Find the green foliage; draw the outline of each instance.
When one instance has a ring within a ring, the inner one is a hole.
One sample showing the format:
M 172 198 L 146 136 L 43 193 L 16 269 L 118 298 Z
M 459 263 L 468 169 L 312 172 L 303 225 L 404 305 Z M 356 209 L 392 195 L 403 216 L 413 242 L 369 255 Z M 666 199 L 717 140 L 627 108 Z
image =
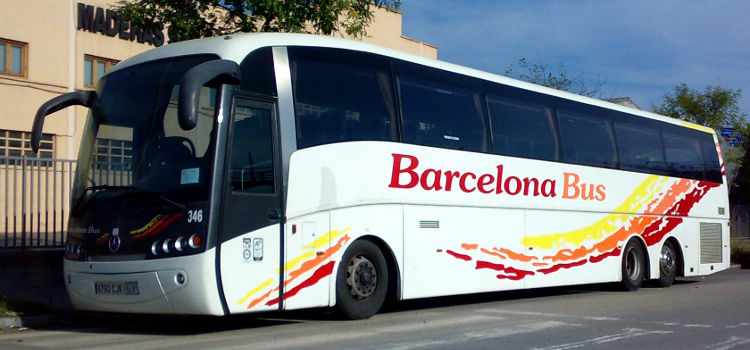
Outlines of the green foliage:
M 732 138 L 739 135 L 747 139 L 749 130 L 745 114 L 740 111 L 738 104 L 742 94 L 741 90 L 724 89 L 719 86 L 708 86 L 702 91 L 691 89 L 684 83 L 680 83 L 671 93 L 665 94 L 663 102 L 660 106 L 652 106 L 652 110 L 656 113 L 702 125 L 712 128 L 719 134 L 724 127 L 733 127 Z M 735 176 L 742 165 L 745 152 L 745 148 L 742 144 L 735 147 L 723 144 L 723 153 L 725 161 L 732 165 L 730 170 L 729 179 L 731 185 Z
M 380 6 L 396 10 L 401 5 L 401 0 L 319 0 L 315 1 L 301 0 L 121 0 L 115 8 L 120 14 L 142 28 L 152 29 L 162 23 L 169 28 L 168 33 L 170 42 L 244 32 L 307 32 L 325 34 L 340 32 L 356 38 L 367 36 L 366 27 L 371 23 L 373 16 L 373 6 Z
M 520 58 L 515 68 L 512 64 L 505 69 L 504 75 L 536 84 L 549 87 L 554 89 L 576 93 L 584 96 L 595 97 L 600 97 L 602 88 L 607 81 L 599 81 L 592 87 L 586 86 L 584 82 L 583 73 L 574 78 L 569 77 L 566 69 L 563 63 L 560 63 L 555 72 L 547 65 L 542 63 L 530 64 L 526 58 Z
M 724 89 L 719 86 L 708 86 L 702 91 L 690 89 L 684 82 L 674 87 L 673 92 L 665 94 L 663 103 L 659 106 L 652 108 L 656 113 L 710 127 L 719 132 L 724 127 L 732 126 L 740 133 L 746 124 L 744 119 L 746 115 L 740 112 L 738 103 L 743 91 L 739 90 Z
M 4 295 L 0 295 L 0 317 L 5 316 L 13 316 L 27 314 L 42 314 L 55 312 L 52 309 L 35 303 L 13 298 L 9 298 Z

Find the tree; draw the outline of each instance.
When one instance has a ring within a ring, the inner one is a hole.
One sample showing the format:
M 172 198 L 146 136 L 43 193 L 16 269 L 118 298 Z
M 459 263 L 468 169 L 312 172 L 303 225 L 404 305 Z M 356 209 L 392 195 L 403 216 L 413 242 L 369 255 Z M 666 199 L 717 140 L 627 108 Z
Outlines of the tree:
M 366 37 L 366 27 L 371 23 L 373 16 L 373 6 L 380 6 L 396 10 L 401 5 L 400 0 L 261 0 L 121 0 L 115 8 L 119 15 L 128 19 L 133 24 L 145 29 L 155 29 L 161 25 L 168 26 L 169 42 L 244 32 L 302 32 L 330 34 L 339 32 L 357 38 Z
M 712 128 L 719 134 L 724 128 L 731 127 L 733 131 L 729 138 L 733 139 L 737 136 L 748 138 L 748 124 L 745 119 L 747 115 L 741 112 L 738 104 L 742 94 L 741 90 L 724 89 L 719 86 L 708 86 L 702 91 L 691 89 L 684 83 L 680 83 L 671 93 L 665 94 L 663 102 L 660 106 L 652 106 L 652 110 L 656 113 L 702 125 Z M 742 165 L 746 147 L 741 144 L 734 146 L 729 145 L 722 141 L 722 149 L 728 172 L 730 185 Z
M 571 92 L 590 97 L 601 97 L 602 92 L 602 88 L 607 82 L 603 80 L 598 81 L 593 87 L 586 86 L 584 80 L 583 73 L 574 78 L 570 78 L 563 63 L 560 63 L 556 72 L 552 72 L 548 65 L 542 63 L 530 64 L 526 58 L 520 58 L 517 63 L 517 67 L 510 65 L 505 70 L 504 75 L 536 84 L 545 86 L 559 90 Z

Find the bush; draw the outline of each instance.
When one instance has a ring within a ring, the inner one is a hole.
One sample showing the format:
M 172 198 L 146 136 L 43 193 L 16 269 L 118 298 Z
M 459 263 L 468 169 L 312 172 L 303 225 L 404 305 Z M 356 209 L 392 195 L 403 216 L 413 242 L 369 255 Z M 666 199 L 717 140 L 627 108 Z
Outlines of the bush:
M 741 268 L 746 269 L 750 269 L 750 241 L 746 240 L 741 241 L 731 241 L 731 263 L 741 265 Z

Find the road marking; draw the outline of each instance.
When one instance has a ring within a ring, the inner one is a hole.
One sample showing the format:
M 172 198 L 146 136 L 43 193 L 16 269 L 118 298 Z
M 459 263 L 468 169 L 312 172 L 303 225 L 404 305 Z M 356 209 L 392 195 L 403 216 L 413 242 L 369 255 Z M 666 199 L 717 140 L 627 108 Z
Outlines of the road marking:
M 727 328 L 737 328 L 746 326 L 750 325 L 749 323 L 742 322 L 744 323 L 739 323 L 735 325 L 730 325 L 724 326 Z
M 573 324 L 555 321 L 543 321 L 537 322 L 506 326 L 492 329 L 468 332 L 443 339 L 424 341 L 409 342 L 398 344 L 378 346 L 378 349 L 399 350 L 406 350 L 420 348 L 430 348 L 438 346 L 452 346 L 468 342 L 494 338 L 498 338 L 527 333 L 535 333 L 553 328 L 562 327 L 583 326 L 579 324 Z
M 506 314 L 517 315 L 540 316 L 547 317 L 566 318 L 570 318 L 587 320 L 602 321 L 617 321 L 621 319 L 615 317 L 591 316 L 583 316 L 564 314 L 560 314 L 537 312 L 520 311 L 504 310 L 483 310 L 482 313 L 493 313 Z
M 560 350 L 571 349 L 591 345 L 599 345 L 622 340 L 648 335 L 665 334 L 670 334 L 674 332 L 670 331 L 651 331 L 634 328 L 630 328 L 626 329 L 623 329 L 624 332 L 607 335 L 595 338 L 577 342 L 562 344 L 541 348 L 535 348 L 535 350 Z
M 710 328 L 714 327 L 712 325 L 698 324 L 687 324 L 683 326 L 687 328 Z
M 737 346 L 745 344 L 750 343 L 750 339 L 740 337 L 732 336 L 729 340 L 715 344 L 707 346 L 706 349 L 715 350 L 727 350 Z

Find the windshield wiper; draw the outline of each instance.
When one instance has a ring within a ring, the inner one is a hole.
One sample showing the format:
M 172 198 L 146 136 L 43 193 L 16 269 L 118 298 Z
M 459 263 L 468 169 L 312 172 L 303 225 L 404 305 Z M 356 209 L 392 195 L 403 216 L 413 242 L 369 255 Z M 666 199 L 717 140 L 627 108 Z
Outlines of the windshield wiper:
M 88 201 L 83 202 L 83 199 L 87 197 L 86 195 L 89 191 L 94 192 L 105 190 L 128 189 L 135 189 L 135 186 L 109 185 L 95 185 L 84 188 L 83 193 L 77 198 L 75 203 L 71 211 L 72 215 L 78 215 L 85 207 L 85 203 L 88 203 Z

